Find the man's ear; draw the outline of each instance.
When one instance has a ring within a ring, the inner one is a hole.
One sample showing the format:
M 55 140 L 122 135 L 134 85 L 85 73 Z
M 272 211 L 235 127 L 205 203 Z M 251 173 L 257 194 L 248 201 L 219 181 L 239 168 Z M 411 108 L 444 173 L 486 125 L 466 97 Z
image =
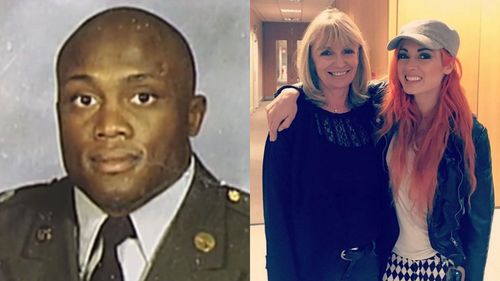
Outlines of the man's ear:
M 206 98 L 201 95 L 195 95 L 191 100 L 189 106 L 188 120 L 189 124 L 189 137 L 193 137 L 197 135 L 201 127 L 202 122 L 206 111 Z

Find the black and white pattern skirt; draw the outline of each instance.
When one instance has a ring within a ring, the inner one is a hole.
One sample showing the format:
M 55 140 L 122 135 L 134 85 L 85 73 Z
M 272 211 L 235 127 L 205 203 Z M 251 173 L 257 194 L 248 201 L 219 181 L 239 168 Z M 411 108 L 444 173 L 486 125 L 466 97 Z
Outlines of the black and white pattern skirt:
M 384 281 L 442 281 L 446 280 L 446 274 L 448 270 L 452 265 L 451 261 L 438 253 L 434 256 L 430 258 L 422 260 L 413 260 L 402 257 L 394 253 L 392 253 L 387 265 L 383 278 Z

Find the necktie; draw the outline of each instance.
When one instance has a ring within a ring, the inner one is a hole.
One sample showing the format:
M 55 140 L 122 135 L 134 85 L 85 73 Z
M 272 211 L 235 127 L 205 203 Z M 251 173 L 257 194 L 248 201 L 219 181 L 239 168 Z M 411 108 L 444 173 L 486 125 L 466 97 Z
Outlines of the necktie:
M 123 217 L 108 217 L 103 224 L 101 228 L 99 237 L 102 237 L 103 241 L 103 253 L 100 261 L 91 276 L 90 281 L 123 281 L 123 274 L 117 255 L 117 246 L 121 244 L 127 237 L 136 237 L 136 235 L 131 221 L 129 216 L 125 216 Z

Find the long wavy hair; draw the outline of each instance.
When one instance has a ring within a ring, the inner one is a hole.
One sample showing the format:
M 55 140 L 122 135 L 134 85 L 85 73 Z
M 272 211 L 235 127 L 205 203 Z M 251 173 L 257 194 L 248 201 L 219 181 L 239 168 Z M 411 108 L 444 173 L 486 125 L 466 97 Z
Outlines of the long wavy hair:
M 419 126 L 423 120 L 413 96 L 405 93 L 398 77 L 397 50 L 395 51 L 390 65 L 388 91 L 383 101 L 380 114 L 384 121 L 383 126 L 377 131 L 379 138 L 388 132 L 397 124 L 397 134 L 393 141 L 389 163 L 390 182 L 394 194 L 397 194 L 410 164 L 407 152 L 411 149 L 416 150 L 410 176 L 409 198 L 413 202 L 417 212 L 423 213 L 427 212 L 432 213 L 433 199 L 436 191 L 438 166 L 443 156 L 450 134 L 456 135 L 463 143 L 462 155 L 464 170 L 467 174 L 471 188 L 469 198 L 476 188 L 475 165 L 475 153 L 472 135 L 473 116 L 465 95 L 464 90 L 460 83 L 462 69 L 459 60 L 448 53 L 445 49 L 441 49 L 442 65 L 454 64 L 452 72 L 444 77 L 442 81 L 438 100 L 434 110 L 431 124 L 424 131 L 419 131 Z

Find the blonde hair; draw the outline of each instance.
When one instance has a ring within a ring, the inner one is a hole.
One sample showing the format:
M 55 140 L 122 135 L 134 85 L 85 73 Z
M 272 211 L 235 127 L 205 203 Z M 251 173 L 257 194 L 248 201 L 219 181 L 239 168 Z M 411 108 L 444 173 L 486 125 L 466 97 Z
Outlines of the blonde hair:
M 305 32 L 301 43 L 298 50 L 297 63 L 297 72 L 300 80 L 303 84 L 304 91 L 310 100 L 319 105 L 324 105 L 325 101 L 325 97 L 320 88 L 319 84 L 319 80 L 312 57 L 311 51 L 313 43 L 323 46 L 333 42 L 338 42 L 344 46 L 348 46 L 359 45 L 358 55 L 359 57 L 358 67 L 354 78 L 351 84 L 347 102 L 350 107 L 355 107 L 364 103 L 367 99 L 367 86 L 371 75 L 371 71 L 367 53 L 367 46 L 357 25 L 344 13 L 336 9 L 326 9 L 319 14 L 309 25 Z

